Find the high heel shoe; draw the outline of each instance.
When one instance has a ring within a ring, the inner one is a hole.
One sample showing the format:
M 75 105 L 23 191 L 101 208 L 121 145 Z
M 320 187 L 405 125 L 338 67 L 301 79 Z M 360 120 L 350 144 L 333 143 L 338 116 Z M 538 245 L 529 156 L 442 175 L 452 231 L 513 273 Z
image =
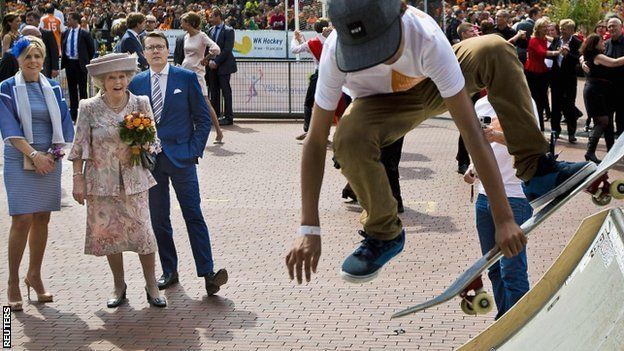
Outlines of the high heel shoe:
M 11 311 L 22 311 L 23 309 L 23 302 L 21 294 L 21 291 L 19 291 L 19 284 L 17 284 L 17 289 L 19 298 L 20 299 L 15 301 L 11 301 L 11 296 L 9 292 L 13 289 L 11 289 L 11 285 L 9 282 L 8 292 L 7 290 L 8 296 L 8 300 L 9 298 L 8 304 L 11 309 Z
M 40 303 L 44 303 L 53 302 L 53 296 L 52 294 L 47 292 L 42 293 L 38 293 L 33 287 L 37 295 L 37 301 Z M 24 278 L 24 282 L 27 288 L 27 291 L 28 299 L 31 300 L 30 294 L 30 290 L 32 286 L 28 279 L 29 278 Z
M 162 297 L 152 298 L 149 293 L 146 286 L 145 290 L 147 298 L 148 303 L 152 306 L 162 308 L 167 306 L 167 302 L 166 302 L 165 298 Z
M 124 289 L 120 297 L 112 298 L 107 300 L 107 307 L 110 308 L 114 308 L 118 307 L 127 300 L 126 294 L 127 288 L 127 284 L 124 284 Z

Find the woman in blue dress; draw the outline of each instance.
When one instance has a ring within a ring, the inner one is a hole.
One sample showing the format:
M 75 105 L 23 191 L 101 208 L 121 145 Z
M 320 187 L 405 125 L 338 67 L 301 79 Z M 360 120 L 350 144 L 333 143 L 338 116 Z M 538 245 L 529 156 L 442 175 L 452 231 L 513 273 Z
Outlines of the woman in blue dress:
M 22 310 L 22 297 L 19 286 L 19 268 L 25 247 L 28 242 L 30 254 L 29 267 L 24 282 L 28 290 L 29 300 L 31 287 L 36 291 L 38 302 L 52 302 L 53 296 L 46 290 L 41 277 L 41 268 L 48 235 L 48 225 L 51 211 L 59 211 L 61 195 L 61 174 L 60 149 L 73 140 L 74 132 L 67 106 L 58 83 L 48 80 L 41 73 L 45 57 L 45 46 L 39 38 L 27 36 L 15 42 L 12 49 L 13 55 L 17 57 L 20 69 L 15 76 L 0 83 L 0 130 L 4 143 L 4 182 L 7 194 L 9 213 L 12 219 L 9 237 L 8 258 L 9 273 L 7 291 L 9 304 L 14 311 Z

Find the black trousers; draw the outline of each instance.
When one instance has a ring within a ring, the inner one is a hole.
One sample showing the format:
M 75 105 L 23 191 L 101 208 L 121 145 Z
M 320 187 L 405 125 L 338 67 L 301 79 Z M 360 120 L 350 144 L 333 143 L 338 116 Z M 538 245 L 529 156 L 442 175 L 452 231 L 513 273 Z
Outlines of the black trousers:
M 308 131 L 311 119 L 314 102 L 314 98 L 318 77 L 318 67 L 310 77 L 309 84 L 307 90 L 304 102 L 304 132 Z
M 380 160 L 384 166 L 391 188 L 393 196 L 398 202 L 401 198 L 401 191 L 399 181 L 399 165 L 402 153 L 402 149 L 404 141 L 404 137 L 402 137 L 392 144 L 381 149 Z
M 462 138 L 460 134 L 460 136 L 458 140 L 458 151 L 456 157 L 457 163 L 458 161 L 458 166 L 461 165 L 470 165 L 470 157 Z
M 68 60 L 65 68 L 70 100 L 70 113 L 73 121 L 77 121 L 78 104 L 80 100 L 87 98 L 87 71 L 83 71 L 78 60 Z
M 465 165 L 470 165 L 471 163 L 469 154 L 466 148 L 462 138 L 460 134 L 458 141 L 458 150 L 456 155 L 456 159 L 458 162 L 458 166 Z M 477 93 L 472 96 L 471 99 L 473 103 L 473 105 L 477 103 L 477 101 L 481 98 L 481 94 Z
M 621 88 L 614 91 L 614 98 L 613 107 L 615 111 L 615 117 L 614 115 L 615 125 L 615 134 L 619 135 L 624 132 L 624 89 Z M 623 83 L 618 83 L 621 84 Z
M 233 119 L 232 94 L 232 90 L 230 84 L 230 74 L 217 74 L 215 70 L 210 69 L 208 73 L 210 97 L 211 103 L 216 112 L 217 116 L 221 116 L 221 96 L 223 96 L 224 108 L 223 117 Z
M 531 95 L 535 102 L 537 107 L 539 120 L 539 126 L 541 131 L 544 131 L 544 111 L 548 105 L 548 95 L 549 73 L 537 73 L 525 71 L 525 73 L 531 94 Z
M 575 104 L 577 92 L 577 79 L 575 75 L 568 75 L 557 72 L 553 72 L 551 83 L 552 116 L 551 121 L 551 125 L 552 131 L 559 133 L 561 132 L 561 127 L 560 123 L 562 115 L 565 116 L 568 134 L 571 137 L 575 135 L 577 128 L 578 113 Z

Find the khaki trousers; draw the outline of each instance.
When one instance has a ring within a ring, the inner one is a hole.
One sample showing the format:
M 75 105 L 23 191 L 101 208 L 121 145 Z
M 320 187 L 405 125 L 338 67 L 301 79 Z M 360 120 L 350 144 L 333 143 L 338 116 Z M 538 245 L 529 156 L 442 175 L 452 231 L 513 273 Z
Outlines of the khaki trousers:
M 346 111 L 335 132 L 333 145 L 336 159 L 363 209 L 361 221 L 367 234 L 382 240 L 390 240 L 399 235 L 403 228 L 397 213 L 397 203 L 393 197 L 385 171 L 380 159 L 380 149 L 396 141 L 429 117 L 439 115 L 447 110 L 442 97 L 432 81 L 427 79 L 408 91 L 356 98 Z M 514 157 L 518 177 L 524 180 L 530 179 L 536 171 L 538 158 L 548 151 L 548 144 L 539 129 L 534 116 L 530 93 L 521 65 L 514 48 L 498 35 L 487 35 L 460 42 L 453 47 L 464 75 L 466 92 L 470 95 L 487 88 L 489 100 L 497 114 L 505 135 L 509 151 Z

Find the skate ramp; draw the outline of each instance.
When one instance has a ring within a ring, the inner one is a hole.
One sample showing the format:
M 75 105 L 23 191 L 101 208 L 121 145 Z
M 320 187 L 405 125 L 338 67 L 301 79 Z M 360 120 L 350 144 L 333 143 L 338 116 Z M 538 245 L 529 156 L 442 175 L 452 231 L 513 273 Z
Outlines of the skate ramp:
M 603 211 L 585 219 L 555 262 L 535 286 L 508 312 L 488 328 L 458 349 L 462 351 L 484 351 L 523 350 L 536 351 L 611 350 L 620 351 L 624 350 L 624 217 L 622 209 L 616 208 Z

